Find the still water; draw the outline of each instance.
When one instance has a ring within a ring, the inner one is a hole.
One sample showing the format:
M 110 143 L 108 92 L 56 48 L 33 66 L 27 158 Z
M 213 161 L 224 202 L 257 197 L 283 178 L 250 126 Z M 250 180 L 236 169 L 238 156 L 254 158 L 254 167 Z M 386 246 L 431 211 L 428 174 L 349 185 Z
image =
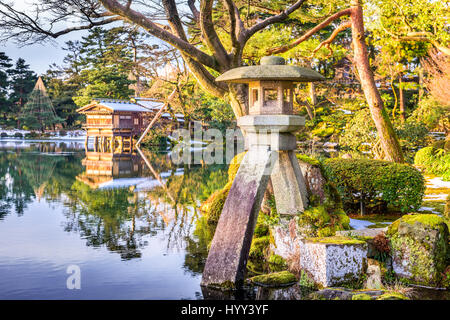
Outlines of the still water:
M 200 288 L 201 275 L 207 255 L 207 245 L 215 232 L 201 216 L 198 207 L 212 193 L 227 183 L 227 165 L 197 166 L 175 166 L 167 153 L 119 154 L 85 152 L 83 142 L 72 141 L 60 142 L 0 141 L 0 299 L 201 299 L 205 298 L 272 299 L 307 299 L 307 293 L 295 286 L 285 289 L 249 288 L 229 295 Z M 416 289 L 414 299 L 450 299 L 449 292 Z M 80 269 L 80 289 L 68 289 L 69 270 Z
M 145 153 L 143 158 L 138 153 L 117 155 L 85 152 L 83 142 L 24 142 L 0 141 L 0 299 L 203 299 L 200 286 L 201 274 L 206 256 L 206 239 L 212 235 L 200 220 L 201 215 L 196 207 L 215 190 L 225 185 L 227 179 L 226 166 L 215 165 L 207 167 L 195 166 L 178 167 L 172 164 L 167 154 Z M 79 266 L 81 273 L 81 289 L 68 289 L 66 283 L 69 275 L 66 270 L 72 265 Z

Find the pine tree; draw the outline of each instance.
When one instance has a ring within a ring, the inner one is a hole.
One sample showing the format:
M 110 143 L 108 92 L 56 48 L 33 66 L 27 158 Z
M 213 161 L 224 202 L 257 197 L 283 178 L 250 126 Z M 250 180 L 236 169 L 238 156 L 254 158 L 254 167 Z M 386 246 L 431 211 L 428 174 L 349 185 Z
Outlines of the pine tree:
M 9 88 L 12 91 L 9 98 L 10 102 L 10 118 L 16 119 L 20 113 L 27 100 L 27 98 L 30 93 L 37 78 L 35 73 L 29 69 L 29 65 L 25 63 L 25 59 L 19 58 L 16 63 L 14 68 L 8 71 L 10 77 Z M 17 119 L 17 127 L 20 127 L 20 120 Z
M 6 120 L 6 115 L 9 110 L 9 102 L 7 98 L 7 93 L 9 84 L 8 79 L 8 70 L 13 66 L 10 62 L 11 60 L 4 52 L 0 52 L 0 112 L 3 116 L 3 120 Z
M 47 127 L 52 126 L 63 121 L 63 119 L 59 118 L 56 114 L 53 108 L 52 102 L 48 96 L 43 82 L 40 76 L 37 81 L 33 90 L 28 98 L 27 102 L 22 109 L 19 118 L 23 125 L 30 129 L 44 131 Z

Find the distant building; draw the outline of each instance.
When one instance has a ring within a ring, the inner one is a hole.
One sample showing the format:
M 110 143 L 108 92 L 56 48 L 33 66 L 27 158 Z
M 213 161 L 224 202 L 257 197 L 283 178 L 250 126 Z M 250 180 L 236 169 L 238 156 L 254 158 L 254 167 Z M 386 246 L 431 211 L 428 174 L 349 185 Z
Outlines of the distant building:
M 90 137 L 94 137 L 94 151 L 106 152 L 108 150 L 119 153 L 133 148 L 133 139 L 137 139 L 142 135 L 149 124 L 164 104 L 163 102 L 148 99 L 138 100 L 138 102 L 98 99 L 83 107 L 76 110 L 86 116 L 86 121 L 83 127 L 86 131 L 86 148 Z M 168 112 L 163 112 L 154 127 L 162 126 L 167 127 L 173 126 L 178 127 L 184 120 L 182 114 L 175 114 L 174 117 Z
M 138 104 L 124 101 L 111 100 L 94 100 L 89 104 L 78 109 L 77 112 L 86 115 L 86 121 L 83 127 L 86 131 L 88 136 L 106 136 L 111 137 L 115 136 L 128 137 L 138 137 L 145 129 L 148 122 L 148 119 L 153 111 Z

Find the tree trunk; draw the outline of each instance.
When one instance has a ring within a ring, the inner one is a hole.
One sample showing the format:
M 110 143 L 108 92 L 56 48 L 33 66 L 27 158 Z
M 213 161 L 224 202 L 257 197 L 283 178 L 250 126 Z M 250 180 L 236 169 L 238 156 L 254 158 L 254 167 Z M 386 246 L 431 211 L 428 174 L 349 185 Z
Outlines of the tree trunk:
M 317 98 L 315 88 L 315 84 L 314 82 L 310 82 L 309 85 L 310 97 L 311 101 L 311 105 L 315 106 L 317 103 Z
M 375 83 L 374 76 L 369 64 L 367 48 L 365 41 L 362 8 L 358 0 L 352 0 L 352 12 L 350 16 L 353 42 L 354 58 L 357 69 L 361 82 L 361 86 L 367 100 L 372 117 L 374 121 L 385 156 L 386 160 L 402 163 L 404 160 L 401 148 L 391 122 L 386 111 Z
M 399 98 L 400 114 L 400 118 L 402 123 L 406 122 L 405 121 L 405 105 L 403 88 L 402 75 L 403 74 L 400 74 L 399 79 Z

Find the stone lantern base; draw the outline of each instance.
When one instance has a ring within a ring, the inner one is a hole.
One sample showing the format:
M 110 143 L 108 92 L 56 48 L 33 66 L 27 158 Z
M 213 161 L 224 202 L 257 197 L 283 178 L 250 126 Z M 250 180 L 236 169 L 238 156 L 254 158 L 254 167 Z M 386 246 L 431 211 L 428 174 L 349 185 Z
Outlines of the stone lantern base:
M 218 223 L 203 273 L 201 285 L 223 287 L 233 287 L 238 286 L 243 282 L 254 229 L 264 193 L 270 177 L 272 181 L 278 214 L 295 214 L 304 210 L 307 205 L 307 191 L 303 176 L 294 152 L 296 146 L 294 132 L 304 125 L 304 117 L 289 115 L 249 115 L 238 119 L 238 124 L 246 133 L 246 144 L 248 151 L 244 157 L 231 187 Z

